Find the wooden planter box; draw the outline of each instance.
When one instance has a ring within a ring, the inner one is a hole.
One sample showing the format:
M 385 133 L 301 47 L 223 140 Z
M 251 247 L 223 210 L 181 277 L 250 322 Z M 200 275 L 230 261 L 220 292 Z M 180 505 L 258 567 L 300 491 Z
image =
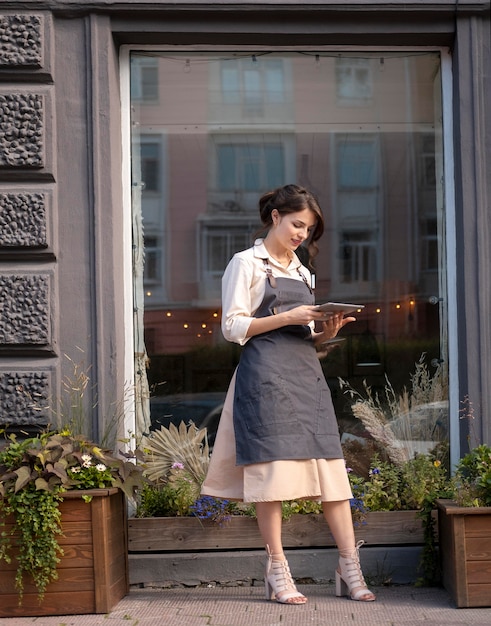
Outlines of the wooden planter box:
M 43 602 L 39 603 L 37 591 L 33 583 L 26 576 L 23 602 L 19 607 L 19 597 L 14 585 L 16 558 L 10 565 L 0 560 L 0 617 L 36 616 L 107 613 L 129 590 L 127 543 L 127 528 L 126 501 L 123 493 L 117 489 L 97 489 L 84 491 L 68 491 L 60 505 L 63 537 L 58 538 L 64 553 L 58 566 L 58 579 L 48 586 Z M 81 495 L 93 495 L 91 502 L 86 504 Z M 8 531 L 9 519 L 4 530 Z
M 443 585 L 451 595 L 457 607 L 491 607 L 491 507 L 458 507 L 456 503 L 450 500 L 437 500 L 440 550 Z
M 128 544 L 130 553 L 191 551 L 204 550 L 219 550 L 262 549 L 263 545 L 257 525 L 257 521 L 253 518 L 237 516 L 221 527 L 212 522 L 191 517 L 147 518 L 129 518 L 128 523 Z M 423 533 L 421 521 L 415 511 L 395 511 L 393 512 L 373 512 L 368 514 L 367 523 L 356 529 L 357 539 L 363 539 L 370 545 L 423 544 Z M 326 547 L 335 545 L 322 515 L 310 514 L 296 514 L 282 524 L 284 548 L 301 547 Z

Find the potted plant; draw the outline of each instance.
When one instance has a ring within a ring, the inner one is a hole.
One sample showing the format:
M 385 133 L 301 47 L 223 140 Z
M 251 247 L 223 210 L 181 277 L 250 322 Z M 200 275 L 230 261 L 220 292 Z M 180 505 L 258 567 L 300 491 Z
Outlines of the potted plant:
M 452 499 L 437 499 L 442 578 L 445 588 L 450 592 L 457 607 L 478 607 L 491 606 L 491 447 L 484 444 L 473 446 L 459 461 L 454 478 L 454 490 Z M 467 397 L 463 402 L 465 416 L 471 421 L 473 417 L 472 406 Z
M 141 468 L 127 459 L 119 458 L 81 435 L 74 435 L 67 428 L 59 431 L 47 431 L 22 440 L 11 434 L 0 449 L 0 573 L 1 589 L 0 616 L 61 614 L 106 612 L 128 592 L 126 510 L 125 496 L 132 496 L 137 485 L 141 484 Z

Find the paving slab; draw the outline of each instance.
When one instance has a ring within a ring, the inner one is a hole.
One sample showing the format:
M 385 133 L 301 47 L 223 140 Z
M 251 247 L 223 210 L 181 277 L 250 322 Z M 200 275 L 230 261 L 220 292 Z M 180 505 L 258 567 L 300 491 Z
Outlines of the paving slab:
M 372 603 L 355 602 L 345 598 L 336 598 L 333 585 L 316 584 L 312 585 L 299 585 L 299 589 L 308 596 L 308 604 L 301 606 L 288 606 L 265 600 L 263 586 L 218 586 L 212 585 L 193 588 L 131 588 L 130 593 L 117 604 L 111 612 L 105 615 L 92 615 L 16 618 L 0 618 L 0 624 L 7 626 L 226 626 L 423 626 L 491 625 L 491 608 L 458 609 L 453 605 L 448 593 L 442 588 L 418 588 L 408 585 L 372 588 L 377 594 L 377 601 Z

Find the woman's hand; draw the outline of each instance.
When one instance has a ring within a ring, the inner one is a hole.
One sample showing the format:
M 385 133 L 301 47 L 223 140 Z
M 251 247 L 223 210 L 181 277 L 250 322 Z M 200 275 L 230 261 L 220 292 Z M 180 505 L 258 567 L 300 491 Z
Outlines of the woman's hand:
M 314 333 L 313 337 L 316 347 L 321 345 L 324 342 L 336 336 L 341 328 L 342 328 L 347 324 L 356 321 L 356 317 L 344 317 L 344 314 L 342 312 L 331 315 L 326 321 L 325 316 L 322 322 L 322 331 Z
M 343 318 L 343 312 L 326 317 L 326 313 L 318 310 L 315 305 L 301 305 L 290 310 L 260 318 L 254 318 L 250 324 L 247 333 L 247 337 L 251 337 L 259 334 L 290 325 L 307 325 L 313 322 L 322 322 L 322 331 L 318 333 L 313 332 L 313 338 L 316 346 L 320 345 L 322 342 L 335 336 L 340 329 L 346 324 L 357 319 L 351 317 Z
M 315 305 L 301 305 L 287 311 L 283 312 L 277 316 L 283 319 L 286 325 L 307 325 L 314 321 L 322 322 L 326 320 L 326 313 L 324 312 L 318 311 Z

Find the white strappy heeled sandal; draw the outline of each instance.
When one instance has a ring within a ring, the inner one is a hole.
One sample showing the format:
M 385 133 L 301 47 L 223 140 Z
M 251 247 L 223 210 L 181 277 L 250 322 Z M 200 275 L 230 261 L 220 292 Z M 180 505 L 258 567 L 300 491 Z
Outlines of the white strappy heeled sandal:
M 339 564 L 335 574 L 336 592 L 336 596 L 348 595 L 353 600 L 368 602 L 374 601 L 376 597 L 367 587 L 362 572 L 359 557 L 359 549 L 365 541 L 359 540 L 352 553 L 347 557 L 339 556 Z
M 293 580 L 287 560 L 273 560 L 273 555 L 267 546 L 268 559 L 265 574 L 265 585 L 266 599 L 271 600 L 275 600 L 280 603 L 289 604 L 306 604 L 307 598 L 298 591 Z

